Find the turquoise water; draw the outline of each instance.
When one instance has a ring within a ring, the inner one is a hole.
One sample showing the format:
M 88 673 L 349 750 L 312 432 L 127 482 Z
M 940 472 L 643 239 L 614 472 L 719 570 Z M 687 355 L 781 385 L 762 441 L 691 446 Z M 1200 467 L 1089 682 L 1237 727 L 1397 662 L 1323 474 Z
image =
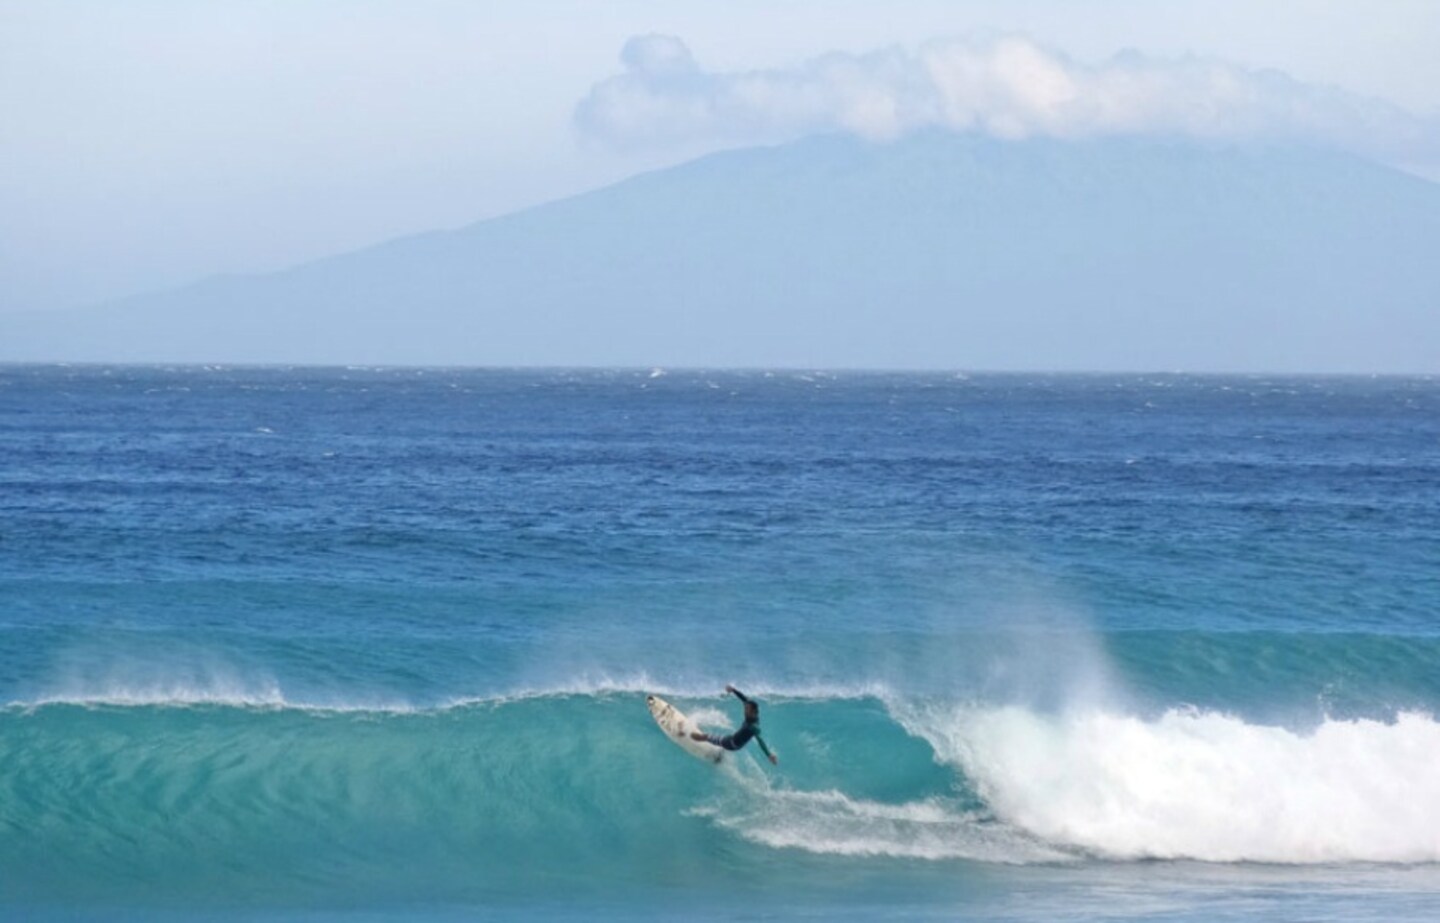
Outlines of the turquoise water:
M 0 915 L 7 919 L 438 920 L 515 917 L 1089 919 L 1433 919 L 1440 887 L 1440 382 L 1424 379 L 916 375 L 736 372 L 0 367 Z M 739 722 L 727 681 L 760 698 L 777 768 L 748 753 L 718 769 L 686 756 L 653 727 L 643 696 L 658 691 L 716 730 Z

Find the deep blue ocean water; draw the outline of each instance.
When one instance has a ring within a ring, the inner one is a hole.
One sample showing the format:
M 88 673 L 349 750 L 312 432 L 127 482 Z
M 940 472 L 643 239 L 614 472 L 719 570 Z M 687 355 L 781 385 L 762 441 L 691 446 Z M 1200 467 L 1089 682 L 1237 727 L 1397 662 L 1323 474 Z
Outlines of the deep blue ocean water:
M 348 921 L 536 918 L 1333 919 L 1435 920 L 1440 906 L 1440 380 L 1413 379 L 734 372 L 0 367 L 0 919 Z M 759 698 L 776 768 L 748 752 L 718 769 L 686 756 L 651 723 L 643 696 L 657 691 L 717 730 L 739 723 L 727 681 Z

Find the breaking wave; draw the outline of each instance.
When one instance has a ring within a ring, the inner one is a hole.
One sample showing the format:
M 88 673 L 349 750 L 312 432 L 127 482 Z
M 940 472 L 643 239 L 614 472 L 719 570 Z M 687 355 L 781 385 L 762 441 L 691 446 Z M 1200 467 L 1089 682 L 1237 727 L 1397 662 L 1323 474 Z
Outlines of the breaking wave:
M 718 861 L 744 871 L 807 855 L 1019 864 L 1157 859 L 1281 863 L 1440 863 L 1440 722 L 1412 710 L 1384 719 L 1326 719 L 1304 729 L 1257 723 L 1215 711 L 1171 709 L 1148 717 L 1096 706 L 1058 711 L 905 698 L 867 687 L 766 695 L 765 731 L 782 758 L 775 769 L 744 753 L 718 769 L 689 757 L 658 734 L 644 707 L 643 690 L 607 680 L 599 689 L 528 690 L 426 706 L 358 701 L 296 703 L 264 685 L 92 689 L 82 695 L 44 697 L 0 707 L 0 885 L 20 896 L 73 886 L 73 867 L 92 869 L 95 888 L 156 879 L 157 869 L 191 885 L 263 875 L 281 890 L 341 885 L 367 893 L 412 892 L 416 874 L 441 896 L 514 886 L 538 887 L 577 868 L 682 879 Z M 732 702 L 661 689 L 706 725 L 718 728 L 737 718 Z

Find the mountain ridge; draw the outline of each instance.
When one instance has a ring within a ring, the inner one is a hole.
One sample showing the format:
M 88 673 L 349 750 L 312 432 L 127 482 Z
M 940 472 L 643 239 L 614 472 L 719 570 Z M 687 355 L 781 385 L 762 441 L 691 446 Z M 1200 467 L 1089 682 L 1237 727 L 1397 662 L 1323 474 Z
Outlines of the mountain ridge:
M 1440 372 L 1440 334 L 1430 316 L 1440 305 L 1440 186 L 1348 155 L 1286 146 L 1237 147 L 1158 139 L 1000 141 L 931 132 L 881 145 L 833 135 L 775 147 L 728 151 L 459 228 L 412 235 L 270 273 L 220 277 L 91 309 L 0 318 L 0 359 L 451 365 L 810 366 L 814 367 L 1239 371 Z

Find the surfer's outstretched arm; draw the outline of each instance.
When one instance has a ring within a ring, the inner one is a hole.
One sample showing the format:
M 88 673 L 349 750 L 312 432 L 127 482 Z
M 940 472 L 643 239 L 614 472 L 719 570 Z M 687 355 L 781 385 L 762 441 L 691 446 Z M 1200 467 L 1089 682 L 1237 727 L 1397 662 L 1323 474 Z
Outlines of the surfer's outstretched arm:
M 726 685 L 726 691 L 734 695 L 744 703 L 749 703 L 751 700 L 732 685 Z

